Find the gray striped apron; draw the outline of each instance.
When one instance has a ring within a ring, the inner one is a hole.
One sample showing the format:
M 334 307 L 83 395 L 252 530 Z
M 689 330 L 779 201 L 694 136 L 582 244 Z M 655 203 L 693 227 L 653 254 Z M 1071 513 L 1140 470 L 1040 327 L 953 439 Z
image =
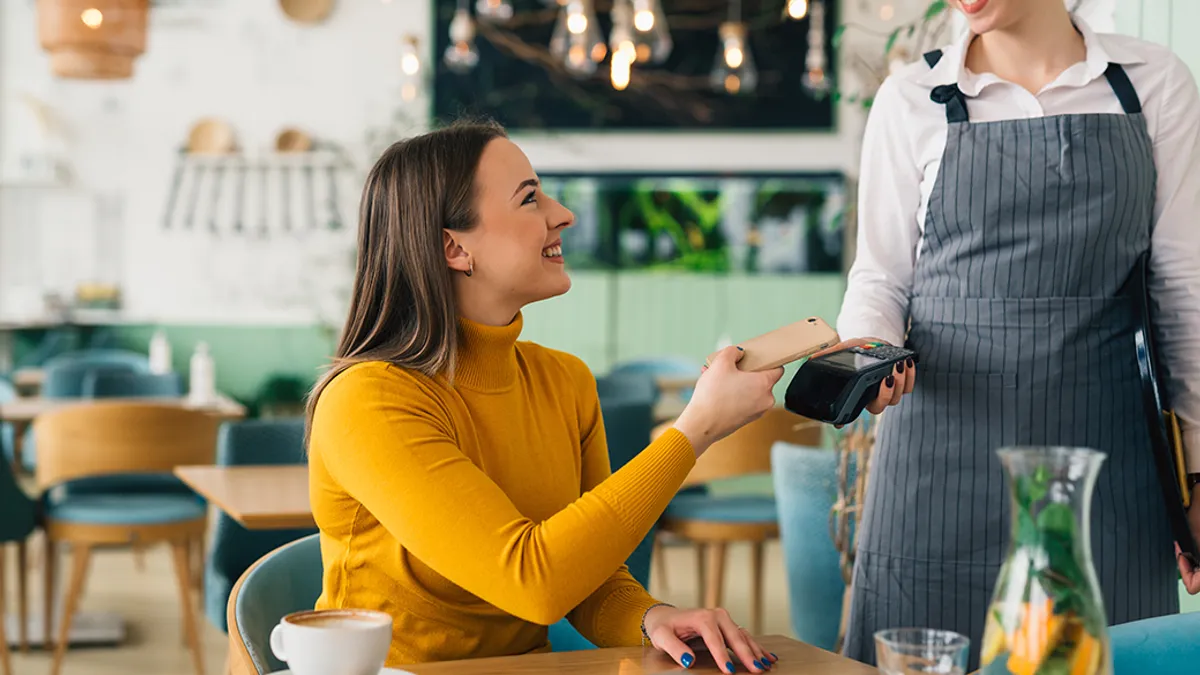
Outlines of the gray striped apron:
M 1092 503 L 1092 551 L 1111 624 L 1178 612 L 1177 572 L 1173 544 L 1149 445 L 1134 350 L 1132 313 L 1121 291 L 1139 256 L 1149 249 L 1157 179 L 1151 141 L 1135 88 L 1117 63 L 1105 72 L 1125 114 L 1080 114 L 979 123 L 969 121 L 966 96 L 954 84 L 935 87 L 930 97 L 945 108 L 949 124 L 941 168 L 930 198 L 921 254 L 915 267 L 907 346 L 922 356 L 914 393 L 881 417 L 858 546 L 845 651 L 852 658 L 874 664 L 873 632 L 893 627 L 930 627 L 957 631 L 971 638 L 971 670 L 977 667 L 986 611 L 1009 540 L 1010 512 L 1005 478 L 995 450 L 1010 445 L 1088 446 L 1108 453 Z M 931 68 L 942 55 L 934 51 L 925 57 Z

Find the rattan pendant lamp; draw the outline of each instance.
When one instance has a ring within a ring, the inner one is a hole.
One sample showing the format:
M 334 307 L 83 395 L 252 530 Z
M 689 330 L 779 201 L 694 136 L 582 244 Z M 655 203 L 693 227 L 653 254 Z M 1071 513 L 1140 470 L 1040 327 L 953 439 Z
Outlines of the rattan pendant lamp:
M 37 0 L 37 12 L 39 41 L 50 57 L 51 70 L 56 76 L 74 79 L 126 79 L 132 76 L 135 59 L 145 51 L 147 22 L 150 0 Z

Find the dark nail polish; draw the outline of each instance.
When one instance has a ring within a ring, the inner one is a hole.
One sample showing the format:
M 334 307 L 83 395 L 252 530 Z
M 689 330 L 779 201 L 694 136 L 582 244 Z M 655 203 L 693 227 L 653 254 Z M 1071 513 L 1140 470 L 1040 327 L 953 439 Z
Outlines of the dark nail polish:
M 744 348 L 740 346 L 737 346 L 738 351 L 744 351 Z
M 726 667 L 727 671 L 730 673 L 734 673 L 735 671 L 734 664 L 731 662 L 727 662 Z
M 901 374 L 903 373 L 905 368 L 905 364 L 903 362 L 898 364 L 897 363 L 896 369 L 897 373 Z
M 886 380 L 886 386 L 890 388 L 895 386 L 895 378 L 896 377 L 889 375 Z
M 911 368 L 914 367 L 914 362 L 912 358 L 908 358 L 905 363 L 906 363 L 907 367 Z
M 690 668 L 694 662 L 694 658 L 692 654 L 684 654 L 681 658 L 682 665 L 686 668 Z
M 771 653 L 770 656 L 772 657 L 773 661 L 777 662 L 779 660 L 778 656 L 774 653 Z

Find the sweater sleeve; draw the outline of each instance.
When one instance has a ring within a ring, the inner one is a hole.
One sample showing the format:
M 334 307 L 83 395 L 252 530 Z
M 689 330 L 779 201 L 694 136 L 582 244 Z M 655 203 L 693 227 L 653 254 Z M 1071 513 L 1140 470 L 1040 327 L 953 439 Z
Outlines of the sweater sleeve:
M 640 645 L 642 640 L 641 623 L 646 611 L 658 601 L 634 578 L 626 565 L 622 563 L 602 584 L 568 615 L 568 619 L 580 634 L 600 648 Z M 582 490 L 584 494 L 602 484 L 611 475 L 610 462 L 605 430 L 594 379 L 587 373 L 591 388 L 591 395 L 583 398 L 580 409 L 580 427 L 582 435 Z
M 342 374 L 325 388 L 315 409 L 310 446 L 336 482 L 363 505 L 408 551 L 458 586 L 512 615 L 545 626 L 562 619 L 607 580 L 629 555 L 665 508 L 696 459 L 687 438 L 674 429 L 663 435 L 622 469 L 553 516 L 537 523 L 522 514 L 498 485 L 458 448 L 449 413 L 434 393 L 416 376 L 395 368 L 359 368 Z

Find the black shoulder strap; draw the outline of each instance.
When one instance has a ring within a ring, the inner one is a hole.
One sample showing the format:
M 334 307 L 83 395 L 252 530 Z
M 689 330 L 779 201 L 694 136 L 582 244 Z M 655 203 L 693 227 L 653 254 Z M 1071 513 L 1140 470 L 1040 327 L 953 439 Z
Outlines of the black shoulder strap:
M 1105 75 L 1126 114 L 1136 114 L 1142 112 L 1140 98 L 1122 66 L 1116 63 L 1110 63 L 1105 71 Z
M 969 116 L 966 105 L 966 98 L 956 84 L 936 86 L 931 92 L 931 99 L 936 102 L 945 105 L 948 123 L 969 122 Z M 939 49 L 924 53 L 924 59 L 931 69 L 935 67 L 943 57 L 943 51 Z

